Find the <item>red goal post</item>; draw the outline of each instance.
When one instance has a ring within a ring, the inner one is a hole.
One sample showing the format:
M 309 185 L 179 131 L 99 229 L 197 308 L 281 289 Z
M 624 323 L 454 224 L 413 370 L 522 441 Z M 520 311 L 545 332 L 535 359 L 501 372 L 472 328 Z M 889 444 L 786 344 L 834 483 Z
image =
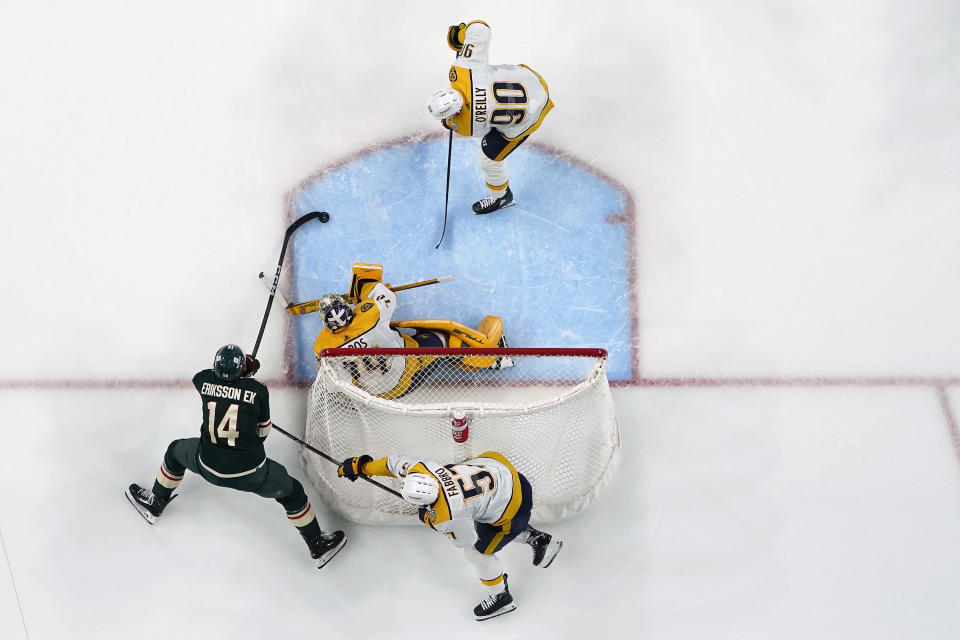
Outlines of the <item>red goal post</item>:
M 319 355 L 317 376 L 309 394 L 305 440 L 338 460 L 366 453 L 376 458 L 392 454 L 404 454 L 448 464 L 463 461 L 494 450 L 506 456 L 532 484 L 534 497 L 532 521 L 547 522 L 569 517 L 589 506 L 613 475 L 619 458 L 620 436 L 606 374 L 606 351 L 598 349 L 553 348 L 425 349 L 326 349 Z M 368 483 L 353 483 L 337 477 L 335 465 L 304 450 L 304 468 L 326 504 L 353 521 L 372 524 L 417 523 L 415 507 Z M 389 486 L 399 489 L 399 481 L 380 477 Z

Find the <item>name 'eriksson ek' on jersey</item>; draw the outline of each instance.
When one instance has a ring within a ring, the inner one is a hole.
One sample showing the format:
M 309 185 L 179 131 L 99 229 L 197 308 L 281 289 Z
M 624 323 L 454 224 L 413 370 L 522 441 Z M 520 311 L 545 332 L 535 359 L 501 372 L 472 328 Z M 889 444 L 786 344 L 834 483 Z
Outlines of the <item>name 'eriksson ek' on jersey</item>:
M 224 385 L 219 385 L 205 382 L 201 386 L 200 394 L 206 396 L 219 397 L 234 400 L 239 400 L 249 404 L 254 404 L 257 393 L 253 391 L 241 389 Z

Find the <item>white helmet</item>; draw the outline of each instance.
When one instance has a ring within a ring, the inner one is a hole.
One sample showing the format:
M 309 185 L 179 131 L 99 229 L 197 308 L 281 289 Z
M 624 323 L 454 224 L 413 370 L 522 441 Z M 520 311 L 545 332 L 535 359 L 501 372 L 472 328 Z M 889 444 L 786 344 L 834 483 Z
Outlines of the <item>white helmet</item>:
M 439 493 L 439 486 L 437 480 L 431 476 L 421 473 L 411 473 L 404 478 L 401 489 L 401 495 L 407 501 L 415 505 L 422 506 L 426 506 L 432 504 L 438 499 Z
M 434 92 L 430 97 L 427 104 L 427 111 L 435 118 L 439 120 L 445 119 L 459 112 L 463 106 L 464 102 L 463 98 L 459 92 L 449 87 Z

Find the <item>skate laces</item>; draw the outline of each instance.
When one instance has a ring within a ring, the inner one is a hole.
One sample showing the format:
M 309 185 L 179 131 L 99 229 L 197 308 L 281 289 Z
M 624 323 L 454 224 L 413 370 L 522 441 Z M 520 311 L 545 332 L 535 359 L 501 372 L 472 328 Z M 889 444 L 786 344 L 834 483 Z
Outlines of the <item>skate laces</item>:
M 485 208 L 492 205 L 499 199 L 491 195 L 488 195 L 480 200 L 480 208 Z
M 492 607 L 496 602 L 501 592 L 497 592 L 499 593 L 489 595 L 481 601 L 480 606 L 482 610 L 486 610 Z

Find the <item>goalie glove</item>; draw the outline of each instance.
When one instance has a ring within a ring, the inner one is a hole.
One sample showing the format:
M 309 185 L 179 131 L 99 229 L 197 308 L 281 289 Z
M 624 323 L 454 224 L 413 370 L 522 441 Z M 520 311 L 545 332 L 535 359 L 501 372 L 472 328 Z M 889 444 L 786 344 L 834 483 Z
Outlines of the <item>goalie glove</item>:
M 464 36 L 467 25 L 463 22 L 458 25 L 452 25 L 448 28 L 447 41 L 448 45 L 456 52 L 460 52 L 464 44 Z
M 363 465 L 374 460 L 371 456 L 365 454 L 360 456 L 346 459 L 338 468 L 338 476 L 343 477 L 353 482 L 357 479 L 362 472 Z

